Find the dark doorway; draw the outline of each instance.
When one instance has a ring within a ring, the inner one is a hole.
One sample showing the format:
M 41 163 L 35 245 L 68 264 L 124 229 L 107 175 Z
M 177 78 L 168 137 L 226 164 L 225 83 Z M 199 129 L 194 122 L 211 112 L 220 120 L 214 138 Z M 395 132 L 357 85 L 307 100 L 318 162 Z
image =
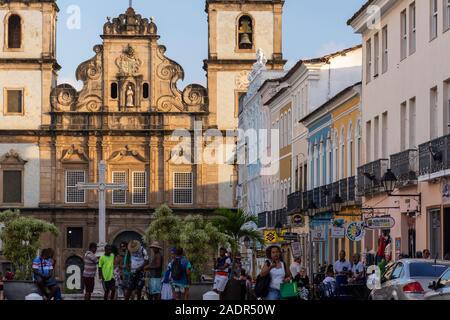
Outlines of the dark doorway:
M 450 253 L 450 208 L 445 208 L 444 211 L 444 231 L 443 235 L 444 241 L 444 253 L 443 251 L 444 256 L 448 253 Z
M 128 243 L 129 243 L 134 240 L 138 240 L 139 241 L 143 244 L 142 235 L 139 234 L 139 233 L 132 231 L 125 231 L 121 233 L 114 239 L 113 244 L 114 245 L 119 248 L 121 243 L 125 241 Z

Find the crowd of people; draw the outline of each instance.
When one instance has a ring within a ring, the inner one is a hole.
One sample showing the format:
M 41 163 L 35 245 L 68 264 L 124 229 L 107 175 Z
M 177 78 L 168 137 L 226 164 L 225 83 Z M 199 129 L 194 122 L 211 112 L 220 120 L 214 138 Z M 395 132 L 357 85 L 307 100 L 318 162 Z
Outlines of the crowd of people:
M 128 300 L 141 300 L 145 298 L 149 300 L 171 299 L 175 297 L 181 298 L 180 293 L 187 294 L 189 272 L 191 267 L 181 248 L 171 250 L 172 257 L 167 267 L 167 271 L 163 274 L 163 262 L 162 247 L 158 242 L 154 242 L 148 247 L 153 251 L 151 256 L 138 240 L 129 242 L 122 242 L 119 249 L 111 245 L 106 245 L 103 256 L 97 257 L 97 244 L 92 242 L 84 256 L 84 268 L 83 277 L 85 293 L 85 300 L 90 300 L 94 290 L 96 273 L 98 268 L 98 274 L 103 286 L 104 300 L 115 300 L 121 298 Z M 171 291 L 166 290 L 169 283 Z
M 327 299 L 338 296 L 351 294 L 364 297 L 367 293 L 367 282 L 366 266 L 376 264 L 382 273 L 392 259 L 389 248 L 390 243 L 388 234 L 380 236 L 380 246 L 386 250 L 378 250 L 375 258 L 372 262 L 365 260 L 365 264 L 361 259 L 361 255 L 356 253 L 348 261 L 344 250 L 340 251 L 339 258 L 334 264 L 319 266 L 319 271 L 310 279 L 300 257 L 296 257 L 289 266 L 283 261 L 281 248 L 275 245 L 266 249 L 266 259 L 255 282 L 242 266 L 241 257 L 239 253 L 234 256 L 224 248 L 220 248 L 219 255 L 214 261 L 214 278 L 213 291 L 217 293 L 221 300 L 252 300 L 258 298 L 266 300 L 284 300 L 283 286 L 294 283 L 297 291 L 296 299 L 308 300 L 313 299 Z M 103 300 L 123 299 L 128 300 L 189 300 L 193 267 L 182 248 L 171 248 L 168 263 L 164 264 L 163 248 L 157 240 L 149 246 L 150 255 L 140 241 L 134 240 L 130 242 L 122 242 L 119 248 L 112 245 L 105 246 L 103 255 L 97 256 L 97 243 L 91 243 L 84 255 L 83 281 L 84 285 L 84 300 L 90 300 L 94 291 L 97 273 L 103 287 Z M 44 299 L 62 300 L 61 289 L 58 285 L 54 272 L 56 263 L 54 250 L 46 247 L 32 262 L 33 279 Z M 2 299 L 3 280 L 14 280 L 14 273 L 8 268 L 4 276 L 0 275 L 0 299 Z M 427 249 L 415 254 L 412 258 L 432 259 L 431 251 Z M 399 254 L 399 259 L 410 258 L 407 254 Z M 446 255 L 445 259 L 449 261 L 450 255 Z M 357 291 L 349 292 L 349 288 Z
M 369 275 L 367 273 L 367 266 L 373 264 L 378 266 L 382 274 L 387 265 L 393 260 L 388 247 L 389 243 L 386 233 L 381 237 L 386 237 L 383 246 L 387 251 L 379 251 L 373 263 L 364 263 L 361 258 L 360 254 L 356 253 L 352 255 L 351 260 L 347 260 L 346 253 L 343 249 L 339 253 L 339 258 L 334 264 L 319 266 L 319 271 L 310 282 L 306 268 L 302 266 L 302 262 L 300 257 L 295 257 L 293 262 L 288 268 L 282 257 L 282 252 L 280 247 L 275 245 L 269 247 L 266 251 L 267 259 L 262 267 L 256 283 L 255 290 L 258 298 L 265 300 L 277 300 L 286 299 L 283 295 L 283 288 L 286 284 L 295 283 L 297 294 L 294 299 L 308 300 L 313 299 L 348 298 L 366 300 L 369 293 L 367 285 L 367 279 Z M 414 257 L 410 257 L 404 254 L 399 254 L 399 259 L 415 258 L 420 259 L 433 259 L 430 250 L 426 249 L 416 253 Z M 445 260 L 449 260 L 450 255 L 446 255 Z

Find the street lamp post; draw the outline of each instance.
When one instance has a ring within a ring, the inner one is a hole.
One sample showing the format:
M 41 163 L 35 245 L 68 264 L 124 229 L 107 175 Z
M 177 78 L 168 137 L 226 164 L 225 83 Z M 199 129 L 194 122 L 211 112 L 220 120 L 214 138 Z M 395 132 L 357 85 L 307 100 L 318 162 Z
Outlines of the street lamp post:
M 388 196 L 391 197 L 418 197 L 418 203 L 420 210 L 421 208 L 422 193 L 412 194 L 393 194 L 397 186 L 398 179 L 391 169 L 388 169 L 381 181 L 384 189 Z
M 313 290 L 314 288 L 314 274 L 313 253 L 313 245 L 312 224 L 312 220 L 316 214 L 317 208 L 316 204 L 312 201 L 311 201 L 308 206 L 307 211 L 307 215 L 309 218 L 309 227 L 310 247 L 309 266 L 310 270 L 309 273 L 313 282 Z

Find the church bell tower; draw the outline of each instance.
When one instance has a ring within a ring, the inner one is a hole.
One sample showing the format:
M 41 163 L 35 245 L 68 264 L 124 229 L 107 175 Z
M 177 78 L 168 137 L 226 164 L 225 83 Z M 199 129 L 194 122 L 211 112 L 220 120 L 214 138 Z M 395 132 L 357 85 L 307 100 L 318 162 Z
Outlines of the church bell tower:
M 256 61 L 256 52 L 261 48 L 268 61 L 267 69 L 279 70 L 283 69 L 285 62 L 282 52 L 282 15 L 284 0 L 206 0 L 206 12 L 208 16 L 208 57 L 203 64 L 207 73 L 210 119 L 210 126 L 216 127 L 220 130 L 233 130 L 238 128 L 238 103 L 241 96 L 246 93 L 248 85 L 248 75 Z M 231 187 L 230 176 L 236 176 L 235 168 L 230 165 L 221 165 L 219 172 L 219 181 L 228 181 L 220 184 L 219 194 L 224 195 L 230 200 L 223 199 L 225 206 L 233 201 L 235 186 Z

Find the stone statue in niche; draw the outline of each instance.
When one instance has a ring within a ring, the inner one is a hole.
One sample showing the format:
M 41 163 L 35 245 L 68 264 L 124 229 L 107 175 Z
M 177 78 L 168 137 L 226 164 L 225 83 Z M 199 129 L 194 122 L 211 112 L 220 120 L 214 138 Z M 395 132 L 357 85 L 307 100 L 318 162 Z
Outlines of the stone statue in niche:
M 134 93 L 133 89 L 131 85 L 128 85 L 126 93 L 126 106 L 129 107 L 134 107 Z

